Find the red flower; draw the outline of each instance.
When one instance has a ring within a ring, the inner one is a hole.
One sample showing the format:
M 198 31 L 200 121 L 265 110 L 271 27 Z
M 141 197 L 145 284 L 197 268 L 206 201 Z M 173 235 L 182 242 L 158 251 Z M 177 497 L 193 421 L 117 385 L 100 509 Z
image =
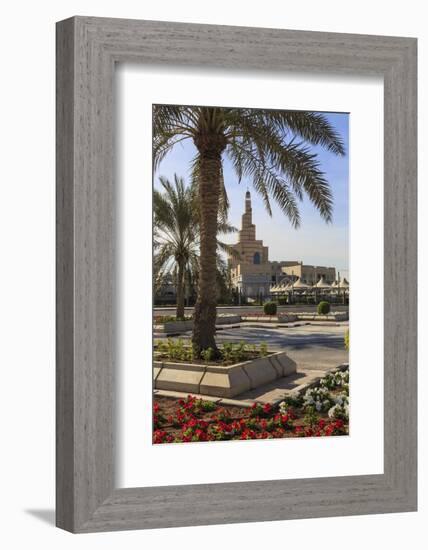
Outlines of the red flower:
M 263 407 L 263 411 L 265 414 L 269 414 L 271 412 L 272 408 L 272 406 L 268 403 L 266 403 Z
M 327 436 L 331 436 L 334 430 L 334 425 L 332 424 L 330 424 L 325 428 L 324 433 Z
M 243 431 L 240 437 L 240 439 L 244 440 L 255 439 L 256 437 L 255 431 L 246 429 L 246 430 Z
M 156 430 L 153 434 L 153 443 L 156 444 L 164 443 L 167 437 L 167 433 L 165 431 L 161 430 Z

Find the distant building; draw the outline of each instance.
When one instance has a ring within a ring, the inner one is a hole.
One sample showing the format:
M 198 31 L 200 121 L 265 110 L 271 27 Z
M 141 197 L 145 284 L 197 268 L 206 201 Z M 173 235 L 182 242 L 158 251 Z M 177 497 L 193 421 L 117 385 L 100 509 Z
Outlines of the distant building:
M 288 266 L 282 268 L 283 274 L 295 279 L 300 278 L 303 283 L 310 285 L 315 285 L 323 276 L 326 283 L 333 284 L 336 279 L 336 269 L 333 267 L 325 267 L 321 266 L 305 265 L 301 262 L 296 262 L 295 264 Z
M 169 274 L 162 278 L 162 280 L 160 284 L 155 285 L 154 290 L 154 302 L 156 305 L 163 304 L 174 304 L 176 301 L 176 289 L 174 281 L 172 276 Z
M 252 221 L 251 193 L 247 191 L 245 197 L 245 210 L 242 216 L 241 230 L 238 235 L 238 242 L 231 246 L 240 256 L 229 255 L 228 261 L 231 273 L 231 287 L 247 298 L 264 298 L 270 296 L 270 287 L 284 280 L 295 280 L 299 278 L 307 284 L 314 284 L 323 276 L 326 282 L 330 284 L 336 280 L 336 269 L 332 267 L 305 265 L 297 260 L 287 261 L 269 261 L 269 247 L 264 245 L 262 240 L 256 240 L 256 228 Z

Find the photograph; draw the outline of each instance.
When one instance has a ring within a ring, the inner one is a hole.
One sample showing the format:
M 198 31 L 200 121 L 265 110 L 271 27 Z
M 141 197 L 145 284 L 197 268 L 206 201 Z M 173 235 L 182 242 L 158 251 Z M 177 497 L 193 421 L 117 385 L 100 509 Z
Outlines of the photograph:
M 349 113 L 263 108 L 154 104 L 152 110 L 153 212 L 153 444 L 343 436 L 350 435 L 349 302 L 351 277 L 349 268 Z

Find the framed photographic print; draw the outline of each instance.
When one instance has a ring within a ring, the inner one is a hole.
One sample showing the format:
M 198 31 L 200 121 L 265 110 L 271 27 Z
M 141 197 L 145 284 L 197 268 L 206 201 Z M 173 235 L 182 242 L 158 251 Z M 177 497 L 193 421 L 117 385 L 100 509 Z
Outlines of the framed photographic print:
M 73 532 L 85 532 L 409 511 L 416 507 L 416 39 L 142 21 L 74 17 L 57 24 L 57 526 Z

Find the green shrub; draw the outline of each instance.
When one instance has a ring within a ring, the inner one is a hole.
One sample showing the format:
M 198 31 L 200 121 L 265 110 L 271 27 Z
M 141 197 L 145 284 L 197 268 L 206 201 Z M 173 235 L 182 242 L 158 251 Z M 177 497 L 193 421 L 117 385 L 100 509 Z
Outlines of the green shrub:
M 330 303 L 325 301 L 320 301 L 317 307 L 317 310 L 318 314 L 322 315 L 326 315 L 327 314 L 330 312 Z
M 202 411 L 207 412 L 211 412 L 215 410 L 216 408 L 216 404 L 213 402 L 209 401 L 205 401 L 201 399 L 199 403 L 202 410 Z
M 307 407 L 306 407 L 304 419 L 305 423 L 311 427 L 311 428 L 318 422 L 319 418 L 314 406 L 309 406 Z
M 207 362 L 211 361 L 214 357 L 214 352 L 213 348 L 210 347 L 202 351 L 201 352 L 201 356 L 203 360 Z
M 267 356 L 268 355 L 268 351 L 267 344 L 265 342 L 261 342 L 263 343 L 260 343 L 260 356 L 263 357 Z
M 247 344 L 242 341 L 238 343 L 226 342 L 222 344 L 218 357 L 214 350 L 210 348 L 203 350 L 200 355 L 202 360 L 208 363 L 213 361 L 227 365 L 237 363 L 258 357 L 264 357 L 268 355 L 268 348 L 265 342 L 260 343 L 260 345 L 252 344 Z M 168 338 L 167 340 L 155 340 L 154 349 L 157 355 L 170 361 L 193 362 L 196 358 L 195 352 L 194 348 L 181 338 L 177 339 Z
M 303 396 L 300 394 L 294 394 L 296 395 L 286 396 L 284 399 L 283 403 L 285 403 L 285 407 L 289 407 L 298 408 L 302 407 L 303 403 Z
M 192 316 L 190 315 L 186 315 L 183 317 L 178 318 L 175 316 L 168 315 L 165 315 L 161 316 L 155 316 L 154 318 L 155 324 L 163 324 L 171 322 L 192 320 Z
M 344 338 L 344 345 L 346 350 L 349 351 L 350 342 L 349 339 L 349 331 L 348 329 L 345 333 Z
M 264 313 L 267 315 L 276 315 L 277 311 L 277 304 L 274 302 L 266 302 L 264 305 Z

